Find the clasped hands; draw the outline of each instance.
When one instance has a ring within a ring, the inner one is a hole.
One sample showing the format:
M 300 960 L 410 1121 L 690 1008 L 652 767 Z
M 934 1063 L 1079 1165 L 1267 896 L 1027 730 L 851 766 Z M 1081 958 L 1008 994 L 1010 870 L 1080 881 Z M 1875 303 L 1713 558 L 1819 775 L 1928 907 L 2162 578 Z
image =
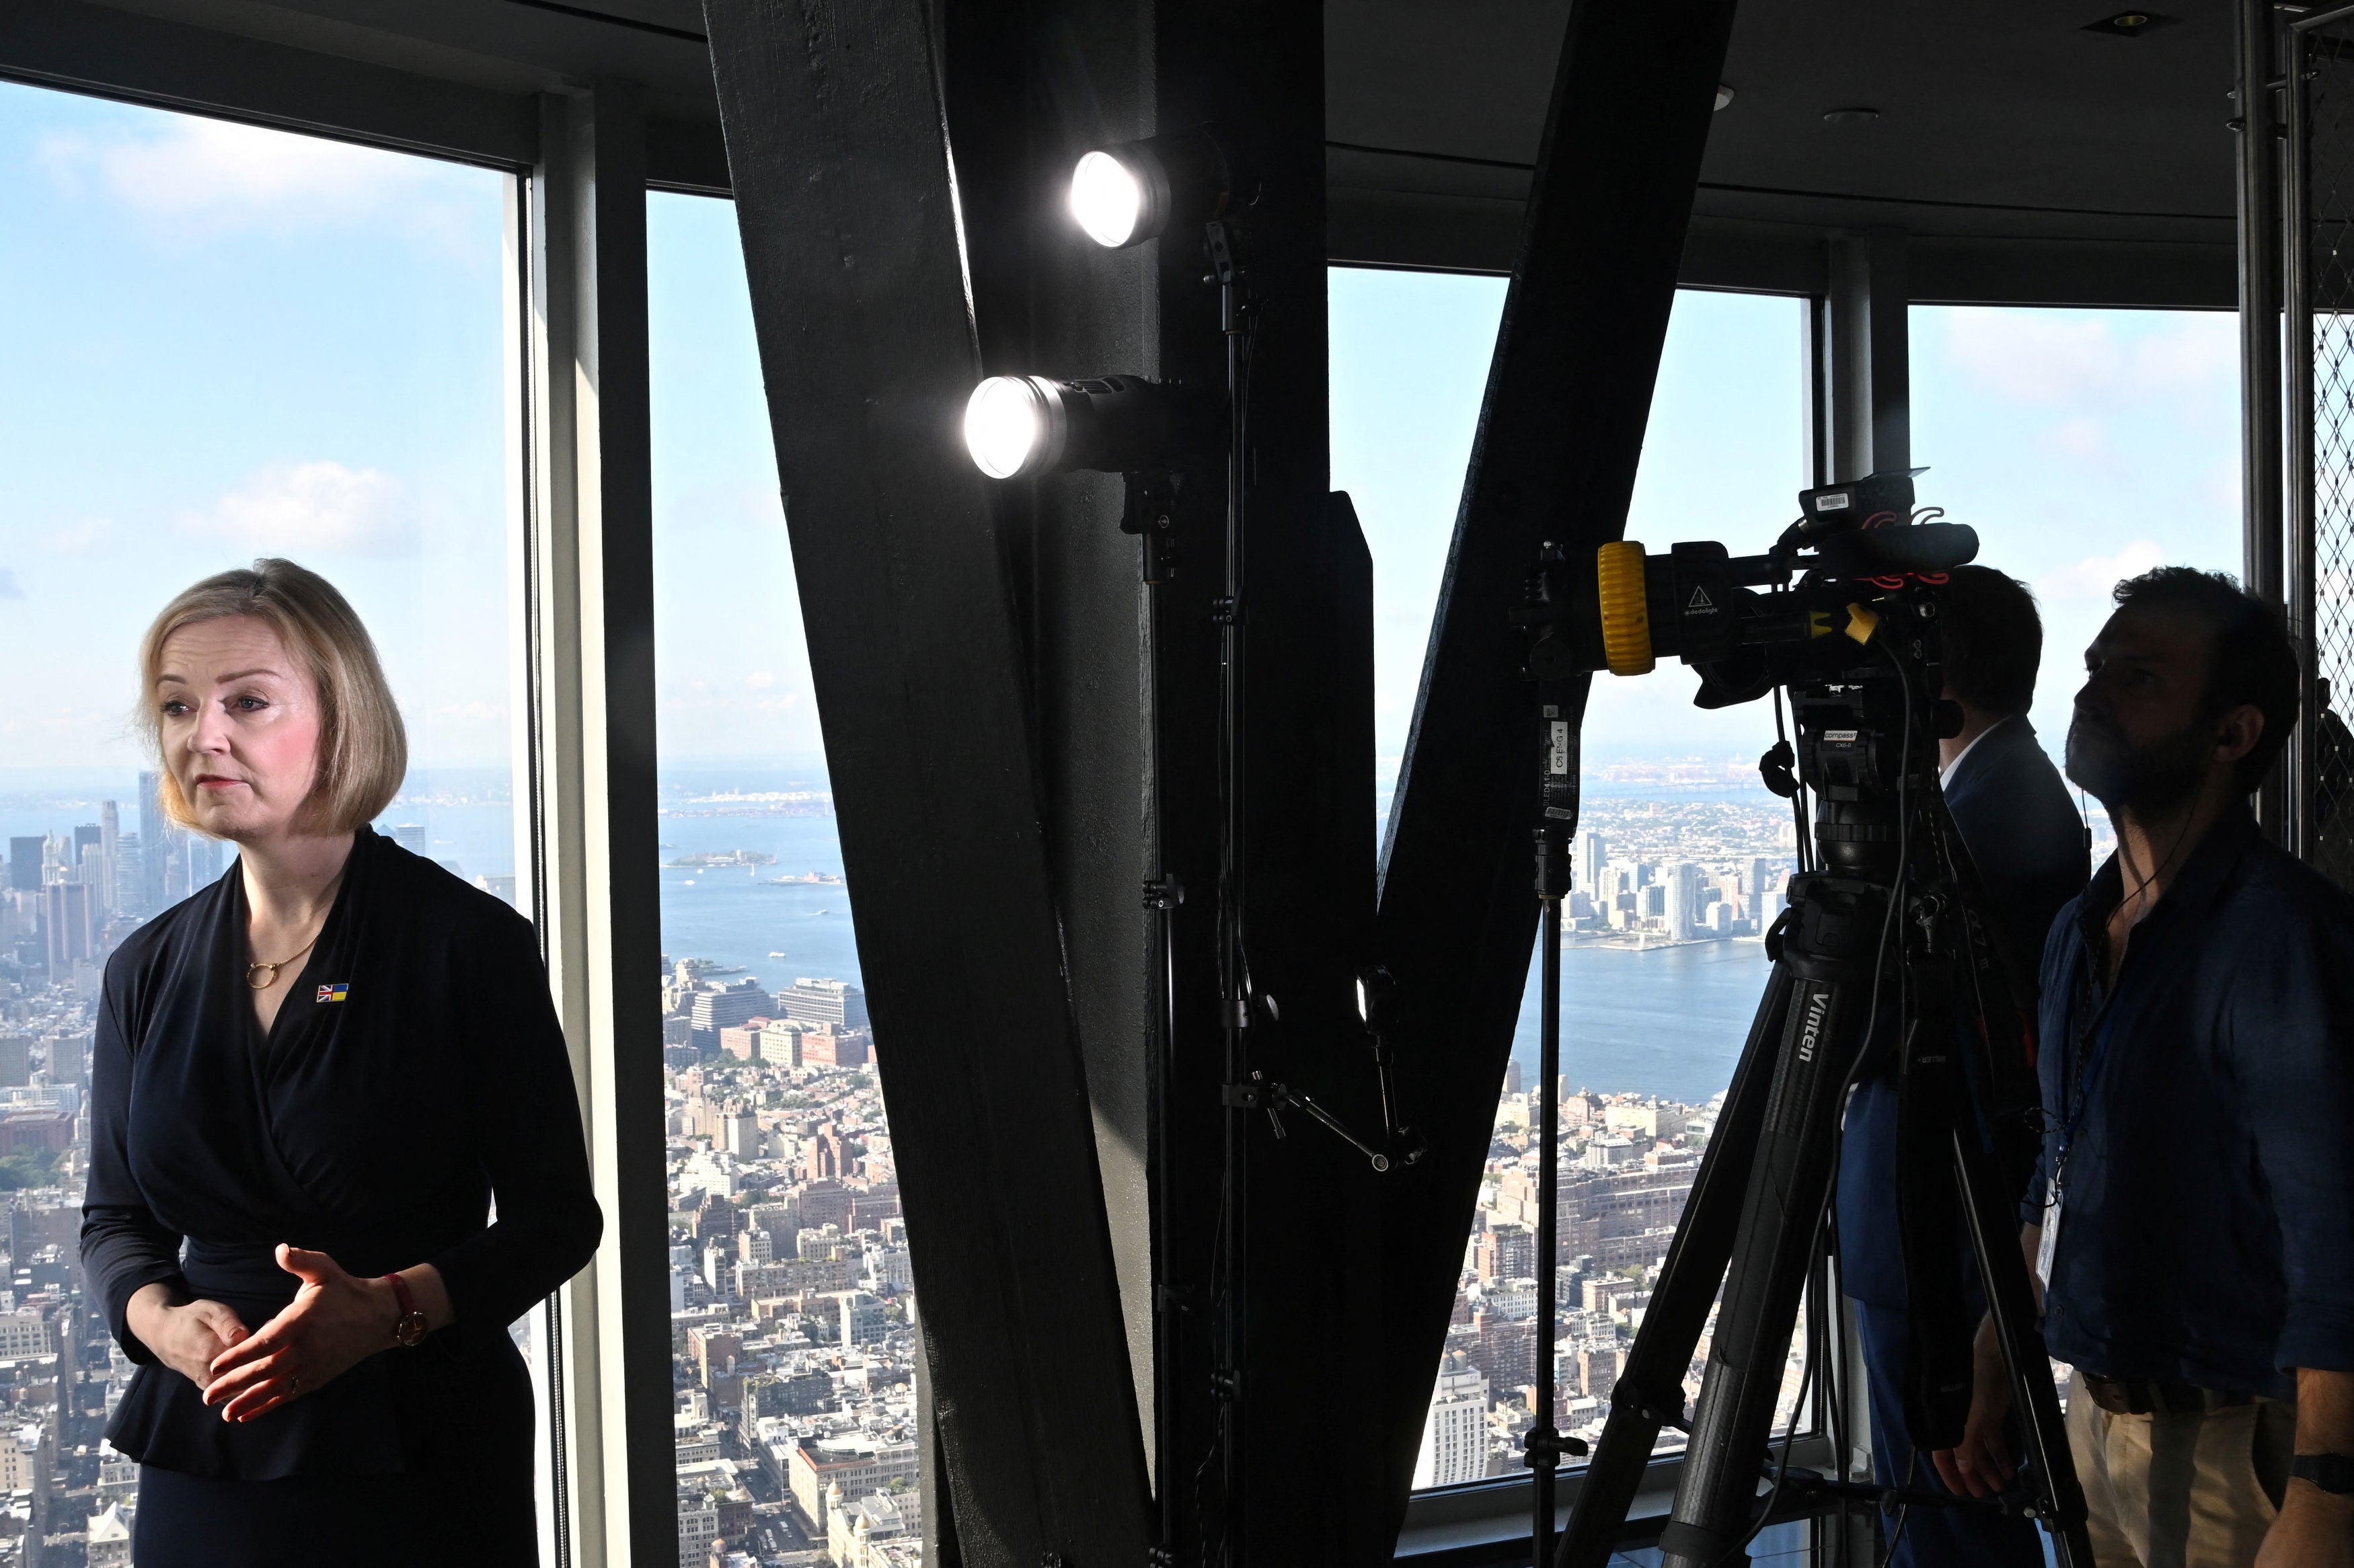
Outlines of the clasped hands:
M 226 1421 L 247 1423 L 324 1385 L 373 1354 L 392 1348 L 400 1306 L 385 1279 L 354 1277 L 326 1254 L 281 1244 L 275 1254 L 279 1266 L 302 1281 L 292 1301 L 257 1330 L 249 1330 L 233 1308 L 206 1298 L 174 1306 L 161 1285 L 145 1286 L 132 1301 L 132 1330 L 163 1361 L 197 1385 L 207 1406 L 219 1406 Z M 434 1329 L 448 1321 L 447 1298 L 437 1272 L 428 1266 L 410 1276 L 411 1289 Z

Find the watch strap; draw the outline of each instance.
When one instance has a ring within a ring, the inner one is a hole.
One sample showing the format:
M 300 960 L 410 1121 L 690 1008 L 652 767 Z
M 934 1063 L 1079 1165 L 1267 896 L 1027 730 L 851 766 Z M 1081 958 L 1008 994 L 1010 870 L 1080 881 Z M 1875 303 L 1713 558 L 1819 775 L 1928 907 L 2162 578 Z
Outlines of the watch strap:
M 383 1277 L 393 1291 L 399 1309 L 393 1333 L 394 1343 L 403 1348 L 414 1348 L 425 1336 L 428 1325 L 425 1316 L 417 1307 L 408 1282 L 396 1271 Z
M 2326 1491 L 2339 1495 L 2354 1493 L 2354 1457 L 2334 1453 L 2299 1454 L 2292 1457 L 2288 1472 L 2292 1478 L 2305 1479 Z

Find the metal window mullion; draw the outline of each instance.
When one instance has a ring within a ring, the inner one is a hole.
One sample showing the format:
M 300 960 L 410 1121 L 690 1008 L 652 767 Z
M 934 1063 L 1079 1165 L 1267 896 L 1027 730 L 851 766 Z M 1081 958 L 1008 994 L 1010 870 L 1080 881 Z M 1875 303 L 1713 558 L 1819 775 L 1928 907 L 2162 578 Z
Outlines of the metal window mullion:
M 653 775 L 645 278 L 642 89 L 602 83 L 591 91 L 542 98 L 541 161 L 527 182 L 525 402 L 530 428 L 522 491 L 527 510 L 533 789 L 542 860 L 535 913 L 579 1093 L 606 1235 L 596 1259 L 557 1297 L 557 1404 L 567 1418 L 558 1533 L 577 1568 L 675 1560 L 660 1075 L 642 1070 L 660 938 L 653 853 Z
M 540 915 L 549 901 L 541 690 L 538 563 L 541 554 L 535 504 L 538 429 L 535 360 L 532 183 L 519 173 L 506 182 L 503 239 L 508 581 L 508 636 L 516 906 L 534 921 L 544 962 L 550 960 L 549 930 Z M 563 1349 L 563 1307 L 560 1290 L 535 1307 L 535 1351 L 530 1370 L 540 1419 L 535 1436 L 535 1500 L 543 1560 L 553 1568 L 572 1568 L 568 1417 Z
M 2296 853 L 2309 861 L 2319 848 L 2315 811 L 2318 725 L 2315 450 L 2315 358 L 2310 207 L 2308 33 L 2292 26 L 2287 40 L 2286 143 L 2283 226 L 2287 362 L 2286 414 L 2288 450 L 2289 609 L 2300 652 L 2299 717 L 2291 745 L 2291 820 Z

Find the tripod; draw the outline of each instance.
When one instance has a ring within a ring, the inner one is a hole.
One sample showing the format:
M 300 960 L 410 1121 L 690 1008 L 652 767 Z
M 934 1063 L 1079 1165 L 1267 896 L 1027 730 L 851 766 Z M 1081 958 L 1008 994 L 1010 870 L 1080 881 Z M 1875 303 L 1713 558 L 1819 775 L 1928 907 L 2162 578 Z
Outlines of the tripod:
M 1780 1474 L 1766 1459 L 1793 1330 L 1832 1190 L 1845 1097 L 1872 1049 L 1897 1053 L 1901 1160 L 1896 1193 L 1915 1347 L 1905 1380 L 1906 1427 L 1917 1449 L 1954 1447 L 1970 1404 L 1972 1326 L 1964 1316 L 1960 1239 L 1967 1234 L 2009 1377 L 2027 1457 L 2010 1507 L 2041 1521 L 2064 1568 L 2092 1568 L 2084 1499 L 2070 1459 L 2019 1235 L 2018 1206 L 2035 1150 L 2034 1097 L 2018 984 L 1983 917 L 1974 874 L 1936 789 L 1935 599 L 1916 584 L 1850 610 L 1846 634 L 1821 639 L 1839 663 L 1791 685 L 1801 773 L 1822 806 L 1813 829 L 1818 865 L 1791 879 L 1788 907 L 1766 938 L 1773 968 L 1719 1119 L 1625 1368 L 1554 1568 L 1604 1568 L 1663 1426 L 1683 1427 L 1690 1438 L 1670 1522 L 1659 1539 L 1666 1568 L 1713 1568 L 1741 1563 L 1758 1526 L 1760 1479 L 1839 1497 L 1884 1497 L 1877 1489 Z M 1687 1425 L 1682 1380 L 1715 1306 L 1701 1397 Z

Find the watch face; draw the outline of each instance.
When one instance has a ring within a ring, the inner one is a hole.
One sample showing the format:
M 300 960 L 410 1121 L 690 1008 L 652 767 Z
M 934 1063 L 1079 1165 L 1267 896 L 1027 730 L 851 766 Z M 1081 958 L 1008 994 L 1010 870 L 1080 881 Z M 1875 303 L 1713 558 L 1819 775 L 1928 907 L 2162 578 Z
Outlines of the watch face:
M 428 1325 L 423 1311 L 414 1311 L 404 1315 L 399 1319 L 396 1331 L 397 1343 L 405 1348 L 413 1348 L 426 1336 Z

